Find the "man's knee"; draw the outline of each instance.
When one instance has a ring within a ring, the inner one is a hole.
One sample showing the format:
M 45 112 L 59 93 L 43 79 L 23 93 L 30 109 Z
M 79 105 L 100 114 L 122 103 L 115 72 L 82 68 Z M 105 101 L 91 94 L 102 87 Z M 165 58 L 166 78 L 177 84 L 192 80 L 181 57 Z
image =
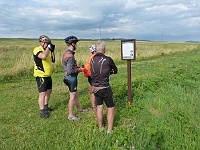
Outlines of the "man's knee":
M 39 99 L 44 99 L 46 95 L 46 92 L 40 92 L 39 95 Z
M 102 111 L 103 109 L 103 104 L 101 105 L 97 105 L 97 109 L 98 111 Z

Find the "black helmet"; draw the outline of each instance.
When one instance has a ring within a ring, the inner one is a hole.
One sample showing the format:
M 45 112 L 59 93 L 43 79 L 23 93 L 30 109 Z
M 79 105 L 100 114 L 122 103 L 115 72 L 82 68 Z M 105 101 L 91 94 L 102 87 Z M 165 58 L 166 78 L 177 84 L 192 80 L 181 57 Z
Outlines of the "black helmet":
M 77 43 L 79 41 L 77 37 L 75 36 L 69 36 L 64 39 L 67 44 Z

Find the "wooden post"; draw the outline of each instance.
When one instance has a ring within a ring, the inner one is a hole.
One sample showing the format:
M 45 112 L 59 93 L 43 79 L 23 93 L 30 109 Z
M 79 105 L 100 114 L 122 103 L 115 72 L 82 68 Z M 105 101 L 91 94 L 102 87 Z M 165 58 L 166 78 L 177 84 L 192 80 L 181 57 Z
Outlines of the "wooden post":
M 127 60 L 127 67 L 128 83 L 128 105 L 130 106 L 132 102 L 132 85 L 131 80 L 132 82 L 131 77 L 131 60 L 136 60 L 136 40 L 134 39 L 128 39 L 124 40 L 121 40 L 121 59 L 123 60 Z
M 128 105 L 131 105 L 132 100 L 131 95 L 132 97 L 132 89 L 131 76 L 131 60 L 127 60 L 127 68 L 128 82 Z

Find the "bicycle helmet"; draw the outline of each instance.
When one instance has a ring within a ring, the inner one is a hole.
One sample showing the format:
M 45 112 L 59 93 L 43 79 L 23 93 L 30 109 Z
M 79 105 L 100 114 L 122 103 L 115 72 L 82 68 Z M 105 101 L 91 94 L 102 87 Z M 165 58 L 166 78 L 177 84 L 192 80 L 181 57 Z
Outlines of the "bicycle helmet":
M 89 49 L 91 53 L 92 53 L 96 51 L 95 46 L 96 45 L 93 45 L 89 46 Z
M 77 37 L 75 36 L 69 36 L 64 39 L 67 44 L 77 43 L 79 41 Z
M 45 35 L 41 35 L 39 38 L 39 42 L 50 43 L 51 43 L 51 41 L 49 37 Z

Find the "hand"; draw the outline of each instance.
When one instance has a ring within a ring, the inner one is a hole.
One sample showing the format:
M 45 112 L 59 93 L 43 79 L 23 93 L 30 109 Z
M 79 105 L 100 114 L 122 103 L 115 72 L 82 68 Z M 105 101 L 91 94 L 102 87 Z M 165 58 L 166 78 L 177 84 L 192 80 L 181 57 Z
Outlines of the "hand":
M 114 74 L 114 70 L 112 69 L 110 72 L 110 74 Z
M 78 68 L 79 72 L 83 72 L 84 70 L 84 68 L 80 67 Z

